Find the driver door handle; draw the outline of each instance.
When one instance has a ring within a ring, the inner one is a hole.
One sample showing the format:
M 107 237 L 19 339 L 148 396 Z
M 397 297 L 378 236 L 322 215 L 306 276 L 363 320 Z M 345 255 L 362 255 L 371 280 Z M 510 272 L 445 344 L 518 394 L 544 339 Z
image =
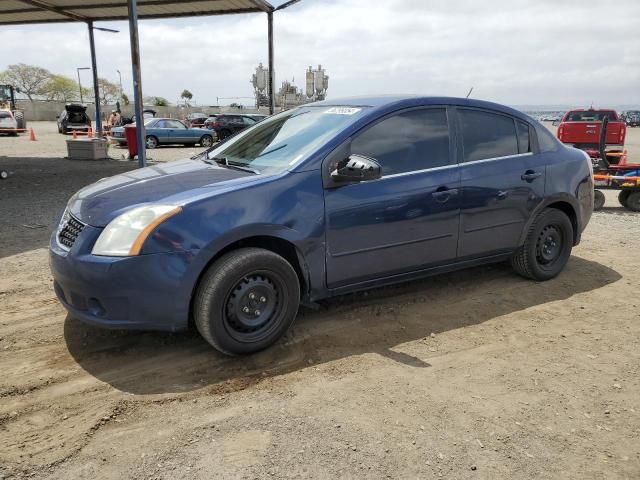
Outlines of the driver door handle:
M 436 200 L 442 202 L 446 202 L 450 197 L 458 194 L 458 189 L 454 188 L 450 189 L 446 187 L 439 187 L 436 191 L 432 193 L 432 197 Z
M 543 174 L 540 172 L 536 172 L 532 170 L 527 170 L 522 176 L 521 174 L 521 179 L 528 182 L 531 182 L 540 177 Z

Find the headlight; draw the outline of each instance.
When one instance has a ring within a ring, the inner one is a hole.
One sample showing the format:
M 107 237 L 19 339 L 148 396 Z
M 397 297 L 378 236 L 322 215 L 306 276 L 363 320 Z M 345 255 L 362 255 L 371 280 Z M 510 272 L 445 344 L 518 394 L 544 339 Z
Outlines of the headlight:
M 112 220 L 101 233 L 92 250 L 92 254 L 107 256 L 129 256 L 138 255 L 145 240 L 152 231 L 165 220 L 181 211 L 181 207 L 172 205 L 145 205 L 128 211 Z

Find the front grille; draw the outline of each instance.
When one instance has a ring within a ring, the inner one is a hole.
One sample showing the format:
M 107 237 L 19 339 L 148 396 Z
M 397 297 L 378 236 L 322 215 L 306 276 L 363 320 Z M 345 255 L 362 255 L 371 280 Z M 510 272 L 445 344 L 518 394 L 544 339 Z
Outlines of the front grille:
M 75 242 L 79 234 L 81 233 L 85 226 L 84 224 L 77 220 L 71 215 L 68 214 L 64 216 L 68 217 L 63 222 L 62 227 L 58 234 L 58 239 L 61 245 L 70 249 Z

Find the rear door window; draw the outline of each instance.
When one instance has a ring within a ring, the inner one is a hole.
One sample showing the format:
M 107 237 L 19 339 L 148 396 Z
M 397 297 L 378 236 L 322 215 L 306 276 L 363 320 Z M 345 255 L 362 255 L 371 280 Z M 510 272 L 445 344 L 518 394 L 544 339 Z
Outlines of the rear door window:
M 409 111 L 393 115 L 375 124 L 354 138 L 351 145 L 351 153 L 363 155 L 374 159 L 381 164 L 383 176 L 420 170 L 442 166 L 449 164 L 449 133 L 446 110 L 442 108 L 429 108 Z
M 518 141 L 514 119 L 507 116 L 483 111 L 464 109 L 458 109 L 463 141 L 463 161 L 468 162 L 514 155 L 518 153 Z

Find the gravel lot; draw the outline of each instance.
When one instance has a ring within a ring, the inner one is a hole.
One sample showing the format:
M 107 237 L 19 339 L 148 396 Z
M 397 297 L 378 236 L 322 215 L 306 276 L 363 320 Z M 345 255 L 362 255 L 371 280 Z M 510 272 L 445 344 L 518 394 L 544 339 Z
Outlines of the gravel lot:
M 193 332 L 174 334 L 102 331 L 68 317 L 53 295 L 45 247 L 56 217 L 70 195 L 84 184 L 135 167 L 130 161 L 75 162 L 53 158 L 66 152 L 58 134 L 34 122 L 38 143 L 21 138 L 0 138 L 0 166 L 15 173 L 0 185 L 0 399 L 0 478 L 174 479 L 179 478 L 470 478 L 485 479 L 576 478 L 640 479 L 640 220 L 619 206 L 612 191 L 607 193 L 608 207 L 594 215 L 565 272 L 551 282 L 539 283 L 519 279 L 506 265 L 476 268 L 393 287 L 346 296 L 324 303 L 319 311 L 304 310 L 287 337 L 271 350 L 250 357 L 231 359 L 219 355 Z M 155 160 L 186 157 L 199 149 L 173 148 L 153 151 Z

